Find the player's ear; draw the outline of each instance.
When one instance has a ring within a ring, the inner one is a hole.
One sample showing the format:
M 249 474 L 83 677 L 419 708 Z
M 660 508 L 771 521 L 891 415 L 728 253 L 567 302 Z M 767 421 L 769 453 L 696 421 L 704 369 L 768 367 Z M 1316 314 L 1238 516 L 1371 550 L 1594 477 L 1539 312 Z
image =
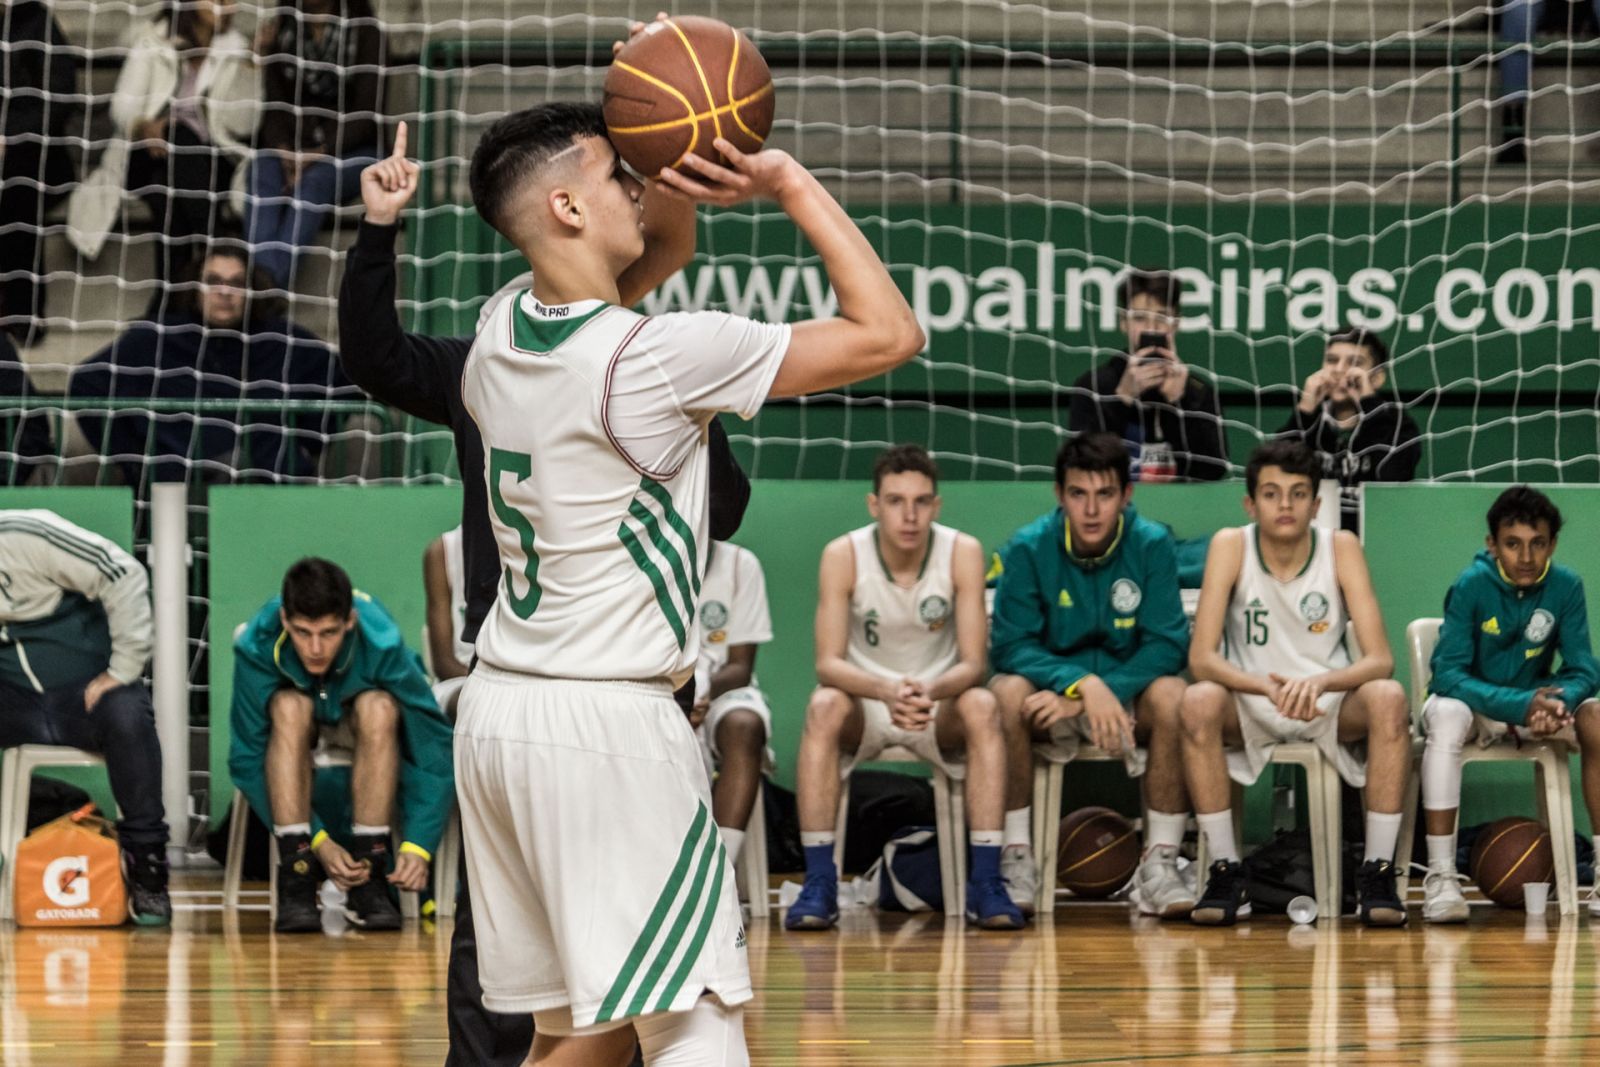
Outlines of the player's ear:
M 879 518 L 879 501 L 876 492 L 869 492 L 866 496 L 866 501 L 868 510 L 871 517 L 875 519 Z
M 550 190 L 546 197 L 551 214 L 561 225 L 574 229 L 581 229 L 584 225 L 584 216 L 582 207 L 573 191 L 565 187 L 557 187 Z
M 1125 508 L 1130 502 L 1134 491 L 1134 484 L 1130 481 L 1123 486 L 1122 495 L 1122 504 Z
M 1381 389 L 1386 381 L 1386 373 L 1382 365 L 1372 369 L 1368 376 L 1368 380 L 1374 390 Z
M 357 613 L 353 607 L 345 621 L 344 631 L 348 632 L 356 625 L 357 619 Z

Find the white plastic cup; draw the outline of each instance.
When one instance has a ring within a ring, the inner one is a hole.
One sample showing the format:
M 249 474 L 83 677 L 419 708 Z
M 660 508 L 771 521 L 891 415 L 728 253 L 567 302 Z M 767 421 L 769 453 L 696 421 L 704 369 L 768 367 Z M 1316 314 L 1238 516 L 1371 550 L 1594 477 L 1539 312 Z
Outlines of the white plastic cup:
M 1315 899 L 1309 896 L 1301 895 L 1292 899 L 1287 906 L 1287 914 L 1291 921 L 1298 925 L 1304 925 L 1312 923 L 1317 919 L 1318 909 Z
M 1542 916 L 1546 913 L 1550 883 L 1544 882 L 1538 883 L 1527 883 L 1523 885 L 1524 902 L 1526 913 L 1530 916 Z

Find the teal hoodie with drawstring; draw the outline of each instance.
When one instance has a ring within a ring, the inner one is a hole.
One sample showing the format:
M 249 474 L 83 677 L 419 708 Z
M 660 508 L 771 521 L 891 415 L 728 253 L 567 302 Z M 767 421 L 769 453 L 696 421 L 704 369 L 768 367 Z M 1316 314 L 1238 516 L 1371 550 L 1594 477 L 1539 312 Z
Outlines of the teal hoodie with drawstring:
M 1098 675 L 1126 706 L 1156 678 L 1181 672 L 1187 656 L 1189 626 L 1181 603 L 1175 543 L 1166 526 L 1141 517 L 1132 505 L 1124 508 L 1113 544 L 1099 557 L 1083 558 L 1072 555 L 1065 513 L 1060 507 L 1019 530 L 997 554 L 990 571 L 997 578 L 991 630 L 991 661 L 994 672 L 1024 676 L 1037 687 L 1065 694 L 1087 675 Z
M 395 807 L 403 852 L 414 852 L 430 862 L 442 836 L 454 802 L 452 727 L 435 702 L 419 655 L 405 645 L 395 620 L 375 598 L 357 590 L 352 598 L 357 624 L 347 633 L 332 666 L 323 676 L 312 676 L 302 662 L 281 622 L 279 596 L 266 603 L 236 640 L 229 767 L 234 782 L 268 828 L 273 825 L 265 772 L 266 749 L 271 735 L 269 700 L 280 689 L 293 689 L 310 696 L 317 724 L 338 724 L 358 694 L 379 689 L 393 697 L 400 710 L 400 763 Z M 323 816 L 346 817 L 348 813 L 318 812 L 314 807 L 311 828 L 317 842 L 328 829 Z
M 1574 710 L 1600 688 L 1600 664 L 1592 652 L 1583 582 L 1575 571 L 1552 562 L 1536 584 L 1520 589 L 1506 576 L 1491 552 L 1484 548 L 1456 580 L 1445 597 L 1444 620 L 1431 662 L 1433 693 L 1461 700 L 1476 712 L 1505 723 L 1523 726 L 1530 703 L 1539 688 L 1554 686 L 1562 689 L 1567 709 Z M 1559 653 L 1562 668 L 1553 669 Z

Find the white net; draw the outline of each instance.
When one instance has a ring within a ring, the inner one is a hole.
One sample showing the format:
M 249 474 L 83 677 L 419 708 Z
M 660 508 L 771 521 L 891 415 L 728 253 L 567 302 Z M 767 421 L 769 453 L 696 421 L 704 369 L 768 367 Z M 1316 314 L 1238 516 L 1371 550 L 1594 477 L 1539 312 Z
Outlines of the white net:
M 980 2 L 707 2 L 694 8 L 748 29 L 776 75 L 778 120 L 773 138 L 822 177 L 881 249 L 929 330 L 929 351 L 885 382 L 770 408 L 734 436 L 749 469 L 760 477 L 858 477 L 887 442 L 928 442 L 950 477 L 1010 478 L 1043 474 L 1071 418 L 1077 380 L 1128 343 L 1117 314 L 1117 283 L 1129 268 L 1177 270 L 1185 286 L 1178 354 L 1217 394 L 1229 462 L 1283 424 L 1332 331 L 1354 325 L 1377 331 L 1394 351 L 1386 385 L 1423 434 L 1418 477 L 1567 480 L 1600 478 L 1597 422 L 1600 273 L 1587 250 L 1599 224 L 1595 30 L 1563 21 L 1587 5 L 1536 4 L 1546 23 L 1527 31 L 1517 10 L 1431 0 L 1368 4 L 1309 0 L 1100 0 L 1070 5 Z M 172 202 L 151 213 L 161 167 L 105 173 L 135 142 L 199 136 L 171 107 L 133 117 L 117 91 L 163 3 L 57 0 L 49 6 L 59 27 L 31 44 L 19 28 L 35 4 L 6 5 L 5 212 L 0 222 L 5 327 L 28 342 L 5 366 L 8 477 L 39 481 L 448 480 L 455 474 L 449 436 L 343 392 L 332 355 L 340 252 L 352 242 L 359 208 L 333 206 L 300 236 L 256 237 L 251 264 L 273 266 L 299 248 L 263 358 L 228 355 L 254 327 L 136 327 L 147 313 L 174 314 L 160 281 L 186 231 Z M 381 147 L 406 118 L 425 179 L 403 239 L 401 309 L 413 330 L 468 334 L 482 300 L 521 266 L 476 220 L 467 203 L 464 165 L 479 132 L 498 115 L 543 99 L 597 98 L 612 43 L 657 3 L 599 0 L 583 6 L 524 0 L 376 0 L 373 20 L 341 21 L 349 35 L 294 68 L 340 76 L 273 112 L 302 143 L 328 115 L 379 120 Z M 646 302 L 650 309 L 715 306 L 767 318 L 799 318 L 832 308 L 821 266 L 779 212 L 764 206 L 704 215 L 696 261 Z M 244 170 L 269 125 L 238 107 L 200 111 L 204 133 Z M 68 395 L 79 367 L 142 328 L 160 366 L 105 370 L 96 395 Z M 202 210 L 202 239 L 246 229 L 228 180 L 212 168 L 185 199 Z M 300 5 L 237 5 L 238 41 L 268 53 L 283 42 L 256 30 L 262 18 L 295 25 Z M 356 27 L 383 30 L 381 65 L 360 51 Z M 280 176 L 270 198 L 279 209 L 309 206 Z M 381 93 L 370 99 L 359 77 L 380 65 Z

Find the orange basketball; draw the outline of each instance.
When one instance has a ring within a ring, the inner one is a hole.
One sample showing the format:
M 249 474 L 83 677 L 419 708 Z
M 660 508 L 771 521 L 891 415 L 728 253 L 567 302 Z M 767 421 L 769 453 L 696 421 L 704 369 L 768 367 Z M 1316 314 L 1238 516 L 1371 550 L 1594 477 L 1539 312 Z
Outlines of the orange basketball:
M 1125 885 L 1136 869 L 1141 853 L 1139 837 L 1133 824 L 1117 812 L 1103 806 L 1092 806 L 1076 810 L 1061 820 L 1059 832 L 1058 883 L 1080 897 L 1101 898 L 1109 896 Z
M 711 144 L 720 135 L 745 152 L 759 151 L 770 132 L 774 114 L 774 90 L 769 67 L 746 35 L 725 23 L 708 17 L 686 16 L 653 23 L 628 42 L 615 58 L 604 83 L 603 110 L 611 141 L 622 158 L 641 175 L 654 178 L 663 168 L 678 167 L 686 153 L 693 152 L 716 163 L 724 160 Z
M 1484 895 L 1502 907 L 1523 908 L 1522 886 L 1527 883 L 1550 882 L 1553 878 L 1553 852 L 1550 834 L 1540 822 L 1524 817 L 1509 817 L 1490 824 L 1483 829 L 1473 845 L 1469 867 L 1471 877 Z

